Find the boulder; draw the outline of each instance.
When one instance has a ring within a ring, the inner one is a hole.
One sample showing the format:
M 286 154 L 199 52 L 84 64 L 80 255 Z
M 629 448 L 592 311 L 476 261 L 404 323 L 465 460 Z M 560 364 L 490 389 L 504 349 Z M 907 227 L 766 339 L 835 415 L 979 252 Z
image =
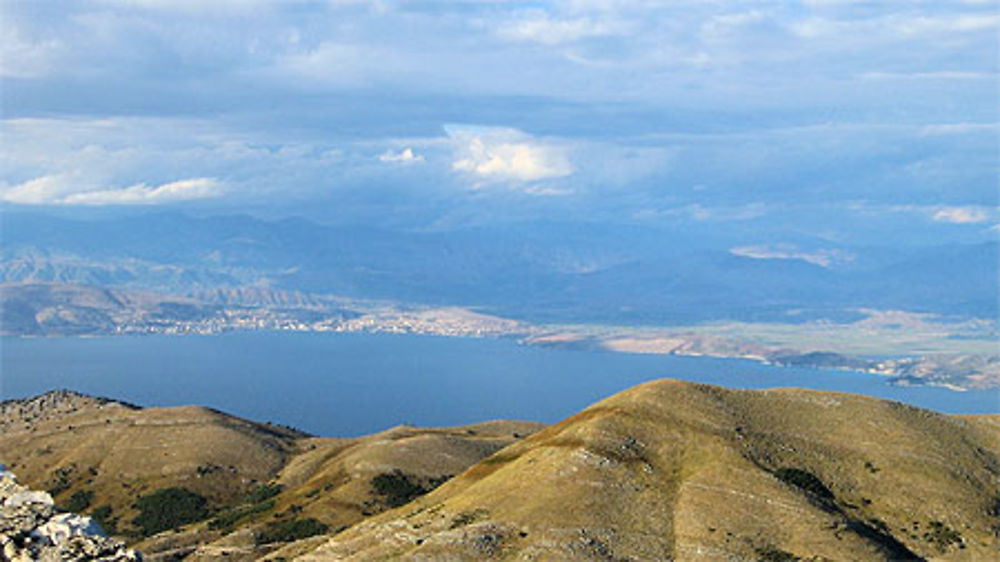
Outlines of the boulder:
M 124 542 L 105 536 L 98 523 L 89 517 L 71 513 L 57 513 L 51 496 L 45 492 L 31 490 L 18 484 L 15 475 L 0 464 L 0 559 L 14 561 L 73 561 L 100 560 L 109 562 L 142 560 L 141 554 L 125 547 Z

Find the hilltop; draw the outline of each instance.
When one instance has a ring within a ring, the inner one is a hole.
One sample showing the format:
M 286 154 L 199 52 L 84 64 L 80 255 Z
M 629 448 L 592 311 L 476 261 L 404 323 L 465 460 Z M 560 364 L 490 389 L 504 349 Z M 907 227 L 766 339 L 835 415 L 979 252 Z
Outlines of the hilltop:
M 557 559 L 602 560 L 791 560 L 800 559 L 863 560 L 936 559 L 981 560 L 998 555 L 1000 522 L 1000 417 L 959 418 L 861 396 L 799 390 L 745 391 L 674 381 L 659 381 L 636 387 L 605 400 L 486 459 L 414 503 L 370 519 L 325 541 L 295 545 L 274 555 L 308 560 L 457 559 L 496 557 L 512 560 Z

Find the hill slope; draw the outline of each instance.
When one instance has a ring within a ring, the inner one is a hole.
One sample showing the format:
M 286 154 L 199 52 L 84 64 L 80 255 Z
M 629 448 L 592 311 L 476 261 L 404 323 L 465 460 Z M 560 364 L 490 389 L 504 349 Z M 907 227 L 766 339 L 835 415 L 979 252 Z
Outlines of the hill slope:
M 866 397 L 800 390 L 742 391 L 674 381 L 658 381 L 613 396 L 478 463 L 429 494 L 412 503 L 363 522 L 327 540 L 295 544 L 272 555 L 306 560 L 433 559 L 464 559 L 497 556 L 512 560 L 559 559 L 601 560 L 740 559 L 788 560 L 813 557 L 837 560 L 888 560 L 930 558 L 980 560 L 998 556 L 1000 520 L 1000 421 L 997 417 L 957 418 Z
M 261 530 L 269 523 L 312 519 L 330 530 L 340 530 L 367 517 L 412 500 L 480 460 L 543 427 L 531 422 L 498 421 L 453 428 L 398 427 L 367 437 L 342 439 L 313 437 L 285 427 L 256 423 L 202 407 L 145 408 L 68 391 L 54 391 L 37 397 L 0 403 L 0 460 L 17 473 L 23 483 L 52 492 L 58 505 L 96 516 L 113 532 L 128 537 L 150 560 L 206 557 L 225 552 L 251 559 L 274 548 L 260 541 Z M 206 498 L 206 508 L 196 520 L 148 537 L 133 521 L 141 513 L 135 502 L 158 492 L 180 488 Z
M 109 506 L 124 528 L 135 511 L 131 505 L 142 495 L 163 488 L 181 486 L 205 497 L 214 505 L 225 504 L 245 494 L 255 484 L 266 482 L 276 475 L 296 449 L 296 441 L 306 435 L 290 429 L 247 421 L 202 407 L 160 408 L 143 409 L 116 401 L 91 397 L 67 391 L 56 391 L 32 399 L 8 401 L 0 404 L 0 457 L 27 484 L 50 491 L 59 503 L 65 504 L 77 493 L 87 495 L 87 506 Z

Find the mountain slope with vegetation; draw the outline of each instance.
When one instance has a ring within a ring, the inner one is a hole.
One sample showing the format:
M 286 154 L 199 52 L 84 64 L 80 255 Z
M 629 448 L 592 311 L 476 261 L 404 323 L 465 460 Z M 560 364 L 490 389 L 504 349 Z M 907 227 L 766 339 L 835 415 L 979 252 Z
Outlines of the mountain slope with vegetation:
M 486 459 L 429 494 L 412 503 L 359 524 L 318 546 L 315 542 L 289 547 L 275 556 L 301 556 L 303 560 L 464 559 L 499 556 L 505 559 L 656 560 L 676 559 L 759 560 L 831 559 L 876 560 L 927 559 L 982 560 L 998 555 L 1000 523 L 1000 419 L 993 417 L 955 418 L 895 403 L 859 396 L 799 390 L 743 391 L 675 381 L 658 381 L 625 391 Z
M 553 426 L 504 421 L 433 430 L 403 426 L 360 438 L 315 438 L 289 428 L 247 421 L 202 407 L 148 408 L 62 391 L 0 404 L 0 460 L 15 470 L 26 484 L 51 491 L 60 508 L 89 515 L 153 560 L 271 560 L 470 559 L 679 560 L 912 559 L 983 560 L 1000 554 L 1000 416 L 947 416 L 897 403 L 854 395 L 791 389 L 752 391 L 666 380 L 649 383 L 617 394 Z
M 542 427 L 529 422 L 492 422 L 465 427 L 432 429 L 398 427 L 365 438 L 316 438 L 287 427 L 252 422 L 202 407 L 146 408 L 68 391 L 55 391 L 37 397 L 0 403 L 0 461 L 16 471 L 22 482 L 53 494 L 57 507 L 93 516 L 109 532 L 126 538 L 151 560 L 206 556 L 230 551 L 254 558 L 284 541 L 346 527 L 366 517 L 407 502 L 427 492 L 469 466 Z M 226 546 L 210 546 L 221 538 Z

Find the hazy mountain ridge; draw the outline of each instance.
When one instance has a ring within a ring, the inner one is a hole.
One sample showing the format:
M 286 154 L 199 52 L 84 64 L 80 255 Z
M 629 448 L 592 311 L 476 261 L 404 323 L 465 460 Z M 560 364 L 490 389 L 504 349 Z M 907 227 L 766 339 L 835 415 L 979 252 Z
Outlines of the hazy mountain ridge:
M 862 396 L 792 389 L 747 391 L 675 381 L 654 381 L 617 394 L 549 428 L 523 422 L 497 422 L 442 429 L 398 427 L 371 436 L 345 439 L 310 437 L 281 426 L 258 424 L 199 407 L 142 409 L 64 391 L 2 404 L 5 428 L 0 437 L 0 456 L 31 486 L 55 491 L 56 502 L 110 522 L 151 560 L 271 559 L 488 558 L 532 559 L 542 557 L 627 560 L 848 558 L 858 560 L 920 559 L 985 560 L 1000 551 L 1000 488 L 1000 420 L 995 416 L 954 417 Z M 132 521 L 146 512 L 135 506 L 178 487 L 208 499 L 196 517 L 144 538 Z
M 124 289 L 112 289 L 82 285 L 55 283 L 0 283 L 0 335 L 104 335 L 160 333 L 214 333 L 235 329 L 285 329 L 323 322 L 338 323 L 360 315 L 344 306 L 343 300 L 293 292 L 256 287 L 217 288 L 193 292 L 190 296 Z
M 649 228 L 583 223 L 526 223 L 434 231 L 397 231 L 362 227 L 326 226 L 300 220 L 266 221 L 243 216 L 198 218 L 170 213 L 79 220 L 27 213 L 8 213 L 2 226 L 6 249 L 0 259 L 0 280 L 15 282 L 61 281 L 162 290 L 183 294 L 199 290 L 255 284 L 305 293 L 334 294 L 353 298 L 390 299 L 423 304 L 485 307 L 496 314 L 539 322 L 589 322 L 623 324 L 683 324 L 723 319 L 785 321 L 852 318 L 851 308 L 866 307 L 992 318 L 998 309 L 996 292 L 997 244 L 987 243 L 894 249 L 844 246 L 818 239 L 798 239 L 799 255 L 835 251 L 853 258 L 822 266 L 805 258 L 753 258 L 730 251 L 750 242 L 734 234 L 710 234 L 710 228 L 693 233 L 678 227 Z
M 190 296 L 174 296 L 155 293 L 51 283 L 0 284 L 0 334 L 24 336 L 154 334 L 214 334 L 234 330 L 283 330 L 325 332 L 383 332 L 429 334 L 463 337 L 514 337 L 529 345 L 554 346 L 622 352 L 751 359 L 779 366 L 852 370 L 886 375 L 893 384 L 931 384 L 956 389 L 1000 389 L 1000 358 L 993 351 L 991 323 L 976 321 L 945 323 L 936 318 L 891 311 L 867 311 L 868 318 L 849 324 L 800 324 L 793 327 L 800 335 L 786 335 L 784 343 L 760 343 L 761 332 L 773 332 L 790 326 L 744 324 L 729 329 L 724 325 L 700 329 L 684 328 L 643 329 L 623 327 L 534 325 L 458 307 L 422 307 L 400 303 L 364 301 L 260 287 L 219 288 L 196 291 Z M 892 359 L 870 357 L 888 354 L 893 345 L 901 345 L 904 353 L 914 348 L 924 349 L 924 354 Z M 867 342 L 868 352 L 851 350 L 853 331 L 882 343 Z M 834 340 L 817 350 L 809 347 L 822 335 Z

